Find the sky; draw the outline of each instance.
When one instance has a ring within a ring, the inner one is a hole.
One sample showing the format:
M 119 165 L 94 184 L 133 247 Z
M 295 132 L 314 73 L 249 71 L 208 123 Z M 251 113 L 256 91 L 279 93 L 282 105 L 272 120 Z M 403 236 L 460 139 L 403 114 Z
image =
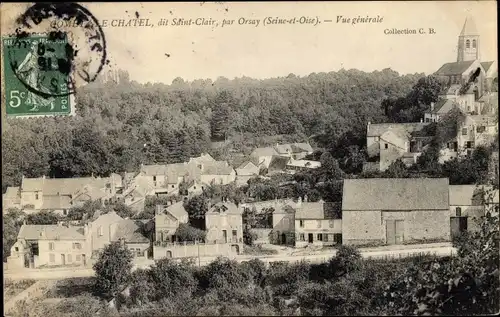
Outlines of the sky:
M 86 3 L 82 4 L 100 21 L 108 19 L 108 25 L 114 19 L 135 19 L 137 14 L 155 27 L 103 27 L 111 68 L 128 70 L 131 79 L 144 83 L 162 82 L 170 84 L 174 78 L 180 77 L 187 80 L 223 77 L 229 78 L 240 77 L 264 78 L 286 76 L 291 73 L 302 77 L 314 72 L 327 72 L 353 68 L 369 72 L 389 68 L 402 73 L 433 73 L 444 63 L 456 61 L 458 36 L 467 16 L 472 17 L 480 34 L 480 58 L 484 61 L 497 59 L 497 24 L 496 1 L 472 1 L 344 2 L 311 2 L 195 3 Z M 220 22 L 218 27 L 202 26 L 158 26 L 157 22 L 162 18 L 169 19 L 211 18 Z M 265 17 L 298 18 L 303 17 L 319 18 L 323 22 L 317 25 L 262 25 Z M 26 8 L 26 4 L 20 5 L 2 3 L 2 31 L 13 26 L 13 17 Z M 406 29 L 433 28 L 437 34 L 415 35 L 385 35 L 384 29 Z M 383 17 L 382 23 L 337 23 L 337 16 L 350 17 Z M 238 25 L 239 18 L 250 19 L 260 19 L 260 25 Z M 234 21 L 232 26 L 220 27 L 223 19 Z

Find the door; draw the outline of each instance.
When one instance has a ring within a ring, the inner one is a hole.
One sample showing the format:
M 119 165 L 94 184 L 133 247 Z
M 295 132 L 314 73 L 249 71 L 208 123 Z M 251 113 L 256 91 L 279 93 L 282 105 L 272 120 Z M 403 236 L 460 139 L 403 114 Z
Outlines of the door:
M 227 232 L 226 230 L 222 230 L 223 235 L 223 239 L 224 243 L 225 243 L 229 242 L 227 241 L 228 237 L 227 236 Z
M 386 238 L 387 244 L 391 245 L 395 244 L 399 244 L 403 243 L 404 239 L 404 221 L 402 220 L 386 220 Z
M 86 255 L 84 254 L 82 254 L 82 261 L 84 266 L 86 266 Z
M 66 264 L 65 254 L 61 254 L 61 264 L 64 265 Z
M 308 243 L 313 243 L 313 235 L 314 234 L 310 233 L 308 235 Z
M 402 220 L 396 220 L 395 223 L 395 240 L 396 244 L 402 244 L 404 241 L 404 221 Z
M 286 244 L 286 235 L 287 234 L 283 233 L 281 235 L 281 244 Z

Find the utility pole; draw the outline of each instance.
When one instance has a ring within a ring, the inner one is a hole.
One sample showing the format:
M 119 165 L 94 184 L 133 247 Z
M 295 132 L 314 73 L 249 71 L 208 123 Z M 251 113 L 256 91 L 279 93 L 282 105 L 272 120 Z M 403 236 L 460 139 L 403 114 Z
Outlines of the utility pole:
M 200 252 L 200 246 L 198 242 L 197 241 L 198 251 L 198 263 L 199 267 L 201 267 L 201 263 Z

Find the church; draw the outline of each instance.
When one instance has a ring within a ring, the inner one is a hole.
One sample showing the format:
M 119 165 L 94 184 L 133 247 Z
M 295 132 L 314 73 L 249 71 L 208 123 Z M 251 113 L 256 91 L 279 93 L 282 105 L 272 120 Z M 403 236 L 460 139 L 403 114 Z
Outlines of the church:
M 472 18 L 468 17 L 466 19 L 461 32 L 458 38 L 458 44 L 457 61 L 445 64 L 438 69 L 434 75 L 441 77 L 446 81 L 449 87 L 464 87 L 472 78 L 473 83 L 470 88 L 470 92 L 474 94 L 474 99 L 477 100 L 483 96 L 486 92 L 496 91 L 498 86 L 497 61 L 481 61 L 480 54 L 480 35 Z M 459 92 L 457 88 L 456 94 L 462 94 L 467 92 Z

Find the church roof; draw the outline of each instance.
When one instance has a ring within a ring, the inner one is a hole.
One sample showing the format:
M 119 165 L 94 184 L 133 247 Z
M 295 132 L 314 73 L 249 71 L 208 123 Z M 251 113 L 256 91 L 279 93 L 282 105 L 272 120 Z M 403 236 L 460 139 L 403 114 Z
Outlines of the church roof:
M 461 33 L 460 32 L 460 36 L 462 36 L 479 35 L 475 24 L 473 19 L 469 17 L 465 20 Z
M 453 62 L 444 64 L 441 68 L 436 71 L 435 75 L 442 76 L 457 75 L 461 75 L 471 66 L 474 61 L 464 61 L 462 62 Z

